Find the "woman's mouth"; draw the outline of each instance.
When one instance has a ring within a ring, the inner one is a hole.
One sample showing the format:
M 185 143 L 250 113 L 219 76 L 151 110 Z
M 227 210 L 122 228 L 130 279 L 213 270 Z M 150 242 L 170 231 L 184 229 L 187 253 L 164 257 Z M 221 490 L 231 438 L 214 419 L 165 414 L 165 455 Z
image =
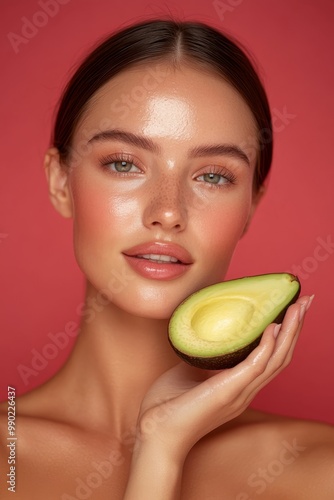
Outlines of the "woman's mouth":
M 137 258 L 140 258 L 151 261 L 151 262 L 164 263 L 168 262 L 177 263 L 181 263 L 179 260 L 174 257 L 167 255 L 151 254 L 148 254 L 144 255 L 137 255 Z
M 189 252 L 177 244 L 154 241 L 135 246 L 123 252 L 124 257 L 133 270 L 141 276 L 147 279 L 166 280 L 176 279 L 186 273 L 191 267 L 193 260 Z

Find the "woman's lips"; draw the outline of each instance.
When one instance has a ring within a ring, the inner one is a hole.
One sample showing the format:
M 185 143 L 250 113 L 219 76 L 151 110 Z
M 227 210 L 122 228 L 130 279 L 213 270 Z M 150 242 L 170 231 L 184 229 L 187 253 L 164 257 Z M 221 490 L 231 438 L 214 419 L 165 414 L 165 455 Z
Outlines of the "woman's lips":
M 170 280 L 179 277 L 189 270 L 190 265 L 193 263 L 193 259 L 187 250 L 180 246 L 175 244 L 159 242 L 149 242 L 131 248 L 123 252 L 124 257 L 132 268 L 139 274 L 147 279 Z
M 186 249 L 181 246 L 177 244 L 157 241 L 153 241 L 137 245 L 136 246 L 124 251 L 123 254 L 130 256 L 140 256 L 153 255 L 168 256 L 178 260 L 183 264 L 192 264 L 193 260 L 190 254 Z

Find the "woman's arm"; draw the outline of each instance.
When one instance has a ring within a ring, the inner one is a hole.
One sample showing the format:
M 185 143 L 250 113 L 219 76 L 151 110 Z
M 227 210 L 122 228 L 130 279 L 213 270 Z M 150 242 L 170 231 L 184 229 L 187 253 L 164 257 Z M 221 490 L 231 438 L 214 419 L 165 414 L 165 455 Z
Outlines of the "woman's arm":
M 265 330 L 259 345 L 243 362 L 233 368 L 216 372 L 209 372 L 190 367 L 182 362 L 159 378 L 144 398 L 138 422 L 137 437 L 130 475 L 124 500 L 136 500 L 144 498 L 153 498 L 157 500 L 175 500 L 179 498 L 183 464 L 192 446 L 208 433 L 241 414 L 248 406 L 258 392 L 290 363 L 295 345 L 303 323 L 304 315 L 310 303 L 308 297 L 303 297 L 290 307 L 285 317 L 278 335 L 276 325 L 272 324 Z
M 181 457 L 177 459 L 167 452 L 162 443 L 153 440 L 150 442 L 140 443 L 135 451 L 133 456 L 129 479 L 124 500 L 154 499 L 157 500 L 180 500 L 180 496 L 183 464 Z

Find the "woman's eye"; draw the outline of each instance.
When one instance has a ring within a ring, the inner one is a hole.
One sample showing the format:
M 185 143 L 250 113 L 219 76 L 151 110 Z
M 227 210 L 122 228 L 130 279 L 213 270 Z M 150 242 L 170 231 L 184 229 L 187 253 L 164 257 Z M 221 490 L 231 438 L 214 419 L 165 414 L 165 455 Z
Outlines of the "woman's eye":
M 198 176 L 198 179 L 211 184 L 224 184 L 229 182 L 229 180 L 221 174 L 213 173 L 209 173 Z
M 133 163 L 125 161 L 112 161 L 114 162 L 110 162 L 110 165 L 113 170 L 120 173 L 135 172 L 140 172 L 140 169 L 133 164 Z

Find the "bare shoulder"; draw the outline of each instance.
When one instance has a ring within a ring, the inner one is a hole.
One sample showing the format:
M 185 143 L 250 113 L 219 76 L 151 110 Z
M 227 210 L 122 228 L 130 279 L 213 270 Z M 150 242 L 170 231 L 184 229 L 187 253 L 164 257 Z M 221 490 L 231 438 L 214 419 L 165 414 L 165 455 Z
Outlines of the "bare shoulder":
M 195 446 L 185 462 L 184 475 L 183 498 L 189 500 L 199 500 L 203 498 L 210 500 L 225 498 L 229 500 L 250 500 L 264 494 L 263 498 L 278 500 L 289 498 L 296 500 L 313 500 L 317 498 L 327 500 L 334 499 L 334 478 L 333 474 L 334 452 L 334 427 L 328 424 L 276 416 L 252 410 L 248 410 L 234 421 L 210 434 Z
M 4 500 L 11 498 L 14 491 L 16 500 L 24 500 L 35 498 L 51 498 L 52 493 L 60 489 L 57 498 L 61 498 L 61 494 L 66 488 L 73 489 L 73 469 L 71 465 L 71 459 L 77 448 L 82 450 L 83 435 L 76 428 L 60 421 L 56 412 L 52 413 L 46 400 L 48 393 L 44 388 L 39 388 L 27 394 L 15 398 L 14 412 L 10 412 L 8 402 L 0 403 L 0 472 L 5 475 L 6 481 L 1 480 L 0 498 Z M 76 463 L 80 463 L 80 459 L 75 455 Z M 9 426 L 13 428 L 12 434 L 9 430 Z M 10 414 L 14 417 L 11 421 Z M 10 426 L 10 421 L 15 425 Z M 61 476 L 62 482 L 58 481 Z
M 8 393 L 8 401 L 0 403 L 0 469 L 6 478 L 6 480 L 2 481 L 0 495 L 2 499 L 13 498 L 11 494 L 15 493 L 15 497 L 19 500 L 27 497 L 27 490 L 21 491 L 19 484 L 25 483 L 25 476 L 29 476 L 32 472 L 29 468 L 29 464 L 33 463 L 37 464 L 35 451 L 37 447 L 32 445 L 32 439 L 43 435 L 43 426 L 50 428 L 46 420 L 42 419 L 36 410 L 35 399 L 35 391 L 31 393 L 17 397 L 14 391 L 12 399 Z
M 13 498 L 12 494 L 15 490 L 15 499 L 19 500 L 87 498 L 91 497 L 97 500 L 109 498 L 111 490 L 115 498 L 121 498 L 128 471 L 129 448 L 112 435 L 100 431 L 99 427 L 93 428 L 81 425 L 85 418 L 75 419 L 76 408 L 70 410 L 61 398 L 60 392 L 53 389 L 52 385 L 48 384 L 16 399 L 16 436 L 12 457 L 16 462 L 9 465 L 10 451 L 8 444 L 8 430 L 7 403 L 0 404 L 0 499 L 4 500 Z M 10 465 L 15 466 L 15 472 L 12 476 L 15 489 L 9 491 L 2 474 L 10 473 Z
M 298 421 L 293 424 L 294 430 L 299 425 L 299 432 L 300 440 L 303 440 L 305 449 L 301 455 L 301 459 L 296 463 L 295 478 L 291 478 L 291 486 L 298 488 L 304 492 L 302 498 L 306 500 L 316 498 L 320 498 L 323 500 L 329 500 L 334 498 L 334 476 L 333 472 L 334 456 L 334 427 L 325 423 L 305 421 Z

